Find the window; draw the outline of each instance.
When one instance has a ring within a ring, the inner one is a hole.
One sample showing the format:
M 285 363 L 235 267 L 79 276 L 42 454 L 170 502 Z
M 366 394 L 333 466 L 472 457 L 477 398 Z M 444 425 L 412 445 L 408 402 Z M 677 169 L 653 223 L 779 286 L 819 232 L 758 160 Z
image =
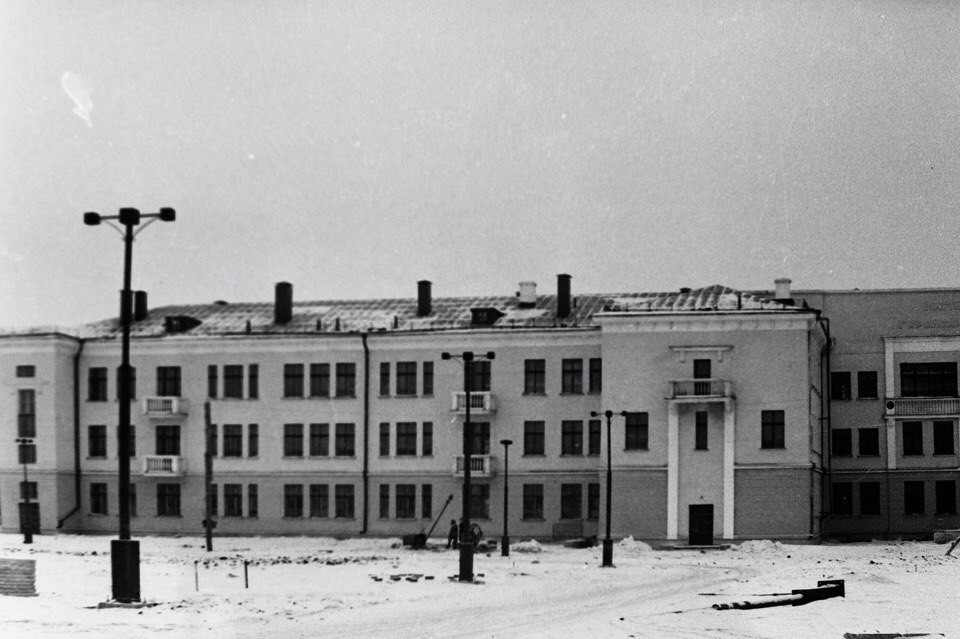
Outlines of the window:
M 130 370 L 129 381 L 129 393 L 128 397 L 131 399 L 135 399 L 137 395 L 136 390 L 136 368 L 132 366 L 128 369 Z M 121 367 L 117 367 L 117 387 L 118 399 L 121 393 L 121 384 L 122 380 Z
M 390 395 L 390 370 L 391 366 L 389 362 L 381 362 L 379 367 L 380 389 L 380 395 L 385 397 Z
M 318 397 L 327 398 L 330 394 L 330 365 L 327 363 L 314 363 L 310 365 L 310 397 Z
M 588 391 L 589 393 L 598 394 L 602 392 L 602 358 L 591 358 L 589 361 L 589 374 Z
M 242 484 L 224 484 L 224 517 L 242 517 L 243 513 L 243 507 Z
M 356 365 L 353 363 L 336 363 L 336 397 L 355 397 Z
M 708 359 L 693 359 L 693 377 L 696 379 L 710 379 L 711 377 L 712 360 Z M 696 394 L 706 394 L 697 392 Z
M 243 398 L 243 365 L 226 365 L 224 368 L 224 383 L 223 396 L 226 398 L 239 399 Z
M 335 455 L 351 457 L 355 455 L 355 447 L 354 424 L 350 423 L 337 423 L 335 429 Z
M 487 392 L 491 390 L 491 362 L 487 360 L 473 360 L 470 366 L 471 374 L 471 391 L 480 392 Z
M 876 371 L 858 371 L 857 375 L 858 399 L 878 399 L 878 379 Z
M 588 425 L 588 455 L 597 456 L 600 454 L 601 446 L 601 420 L 589 420 Z
M 545 422 L 541 421 L 524 421 L 524 449 L 523 454 L 527 456 L 541 456 L 545 454 Z
M 851 429 L 843 428 L 837 428 L 832 431 L 832 454 L 836 457 L 848 457 L 852 455 L 852 433 Z
M 329 487 L 325 484 L 311 484 L 309 490 L 309 516 L 313 518 L 325 518 L 329 517 Z
M 16 378 L 31 378 L 35 377 L 35 366 L 31 365 L 17 365 L 15 371 L 16 369 Z
M 417 389 L 417 362 L 398 362 L 396 366 L 396 394 L 399 396 L 409 396 L 416 395 Z
M 303 424 L 285 424 L 284 429 L 284 448 L 283 457 L 303 457 Z
M 918 514 L 923 515 L 925 512 L 924 485 L 924 481 L 904 481 L 904 514 Z
M 251 399 L 257 399 L 259 395 L 259 368 L 258 364 L 250 364 L 248 367 L 248 397 Z
M 310 433 L 309 452 L 310 456 L 329 456 L 329 424 L 325 423 L 310 424 Z
M 957 397 L 957 362 L 931 362 L 929 363 L 900 363 L 901 397 Z
M 433 422 L 424 422 L 422 425 L 422 437 L 421 454 L 424 456 L 432 456 L 433 452 Z
M 335 516 L 338 518 L 354 518 L 354 487 L 351 483 L 346 485 L 335 485 Z
M 421 518 L 426 519 L 432 519 L 432 484 L 423 484 L 421 487 Z
M 583 422 L 575 420 L 564 420 L 561 424 L 561 455 L 583 455 Z
M 303 516 L 303 486 L 299 484 L 284 484 L 284 517 L 289 518 L 299 518 Z
M 695 450 L 708 450 L 708 411 L 696 411 L 695 416 Z
M 524 394 L 545 394 L 545 359 L 527 359 L 524 364 L 525 368 L 524 379 Z
M 627 413 L 625 420 L 625 450 L 648 450 L 648 414 L 645 412 L 633 413 Z
M 410 423 L 397 423 L 396 446 L 396 456 L 415 456 L 417 445 L 417 424 L 412 422 Z
M 159 366 L 157 369 L 157 395 L 164 397 L 181 397 L 181 368 L 178 366 Z
M 766 449 L 781 449 L 785 448 L 785 414 L 783 410 L 763 410 L 761 413 L 761 448 Z
M 582 381 L 583 371 L 583 359 L 562 359 L 562 383 L 561 392 L 565 394 L 581 394 L 583 391 Z
M 91 367 L 88 372 L 88 401 L 107 401 L 107 367 Z
M 108 505 L 107 484 L 96 482 L 90 484 L 90 512 L 93 514 L 108 515 Z
M 902 425 L 903 451 L 903 455 L 908 456 L 923 455 L 923 424 L 919 421 L 904 421 Z
M 218 367 L 215 365 L 208 365 L 208 385 L 207 394 L 208 398 L 215 399 L 218 397 Z
M 486 484 L 471 483 L 471 518 L 480 519 L 489 519 L 489 506 L 490 486 Z
M 107 453 L 106 430 L 106 425 L 93 425 L 88 427 L 88 456 L 92 458 L 107 458 Z
M 36 437 L 36 417 L 35 390 L 31 389 L 18 389 L 18 437 L 25 438 L 31 438 Z
M 599 520 L 600 500 L 600 483 L 588 483 L 588 494 L 587 519 L 592 520 Z
M 36 463 L 37 459 L 36 445 L 34 443 L 24 444 L 22 443 L 18 445 L 18 464 L 32 464 Z
M 580 519 L 582 516 L 582 486 L 579 484 L 569 484 L 565 483 L 561 485 L 561 508 L 560 519 Z
M 253 518 L 258 517 L 258 484 L 250 484 L 248 487 L 248 517 Z
M 423 396 L 432 396 L 434 392 L 434 364 L 431 360 L 427 362 L 423 362 Z
M 390 422 L 382 422 L 379 426 L 379 456 L 384 457 L 389 456 L 390 452 Z
M 157 516 L 181 516 L 181 488 L 180 484 L 172 483 L 157 483 Z
M 954 423 L 951 421 L 933 421 L 933 433 L 934 455 L 954 455 Z
M 397 484 L 395 489 L 396 491 L 396 518 L 401 519 L 410 519 L 415 518 L 416 498 L 416 485 L 412 484 Z
M 471 454 L 482 455 L 486 455 L 490 453 L 490 422 L 477 422 L 471 424 L 472 427 Z
M 211 517 L 217 517 L 219 512 L 218 503 L 219 502 L 218 495 L 218 488 L 217 484 L 213 483 L 208 485 L 207 498 L 207 507 Z
M 258 424 L 248 424 L 248 457 L 258 457 L 259 451 L 259 445 Z
M 832 400 L 847 400 L 851 399 L 851 373 L 846 372 L 832 372 L 830 377 L 831 383 L 830 390 Z
M 874 427 L 862 428 L 858 429 L 859 448 L 858 453 L 861 456 L 877 456 L 880 454 L 879 449 L 879 429 Z
M 524 520 L 543 520 L 543 514 L 544 492 L 542 484 L 523 484 L 523 514 L 522 516 Z
M 859 484 L 860 500 L 860 514 L 868 516 L 877 515 L 881 515 L 880 486 L 880 482 L 863 482 Z
M 25 501 L 29 500 L 38 501 L 38 485 L 36 481 L 19 481 L 20 489 L 20 500 Z
M 956 482 L 952 480 L 941 480 L 935 482 L 936 514 L 940 515 L 957 514 L 956 491 Z
M 180 426 L 172 425 L 157 425 L 155 431 L 155 441 L 156 445 L 155 450 L 157 455 L 163 455 L 180 456 Z
M 832 488 L 832 514 L 845 516 L 853 514 L 852 500 L 852 483 L 848 482 L 834 482 Z
M 223 426 L 223 457 L 242 457 L 242 426 L 239 424 L 227 424 Z
M 379 484 L 379 518 L 384 519 L 388 519 L 390 515 L 390 484 Z
M 284 389 L 283 398 L 299 398 L 303 397 L 304 391 L 304 368 L 303 364 L 284 364 Z

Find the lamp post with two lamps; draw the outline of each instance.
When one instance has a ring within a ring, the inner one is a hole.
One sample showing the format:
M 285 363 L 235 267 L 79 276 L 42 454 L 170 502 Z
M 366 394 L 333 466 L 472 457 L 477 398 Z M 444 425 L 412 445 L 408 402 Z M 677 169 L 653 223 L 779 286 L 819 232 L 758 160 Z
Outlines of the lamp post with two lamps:
M 612 556 L 613 558 L 613 543 L 611 537 L 612 488 L 611 423 L 614 412 L 610 410 L 606 410 L 602 414 L 592 410 L 590 414 L 593 418 L 601 415 L 605 416 L 607 424 L 607 461 L 606 484 L 606 535 L 603 542 L 602 559 L 602 567 L 613 567 Z M 628 412 L 621 410 L 620 415 L 626 417 Z
M 473 582 L 473 573 L 474 541 L 470 532 L 471 524 L 470 514 L 471 496 L 471 453 L 473 432 L 470 420 L 472 376 L 472 364 L 476 357 L 491 360 L 495 359 L 495 353 L 491 351 L 484 354 L 476 355 L 471 351 L 466 351 L 459 355 L 443 352 L 440 358 L 444 360 L 462 360 L 464 376 L 465 414 L 463 433 L 463 467 L 464 479 L 462 495 L 462 518 L 460 526 L 460 547 L 458 580 L 462 582 Z
M 171 222 L 176 220 L 176 214 L 173 208 L 163 207 L 157 213 L 143 214 L 136 208 L 127 207 L 119 209 L 119 215 L 105 216 L 95 212 L 84 213 L 83 221 L 86 225 L 95 226 L 104 221 L 121 232 L 124 243 L 124 259 L 123 288 L 121 292 L 121 308 L 122 348 L 118 395 L 119 413 L 118 446 L 119 466 L 118 489 L 119 539 L 111 541 L 112 578 L 112 593 L 114 600 L 123 603 L 140 601 L 139 542 L 131 540 L 130 528 L 130 332 L 132 317 L 131 273 L 132 269 L 132 247 L 134 236 L 156 220 Z M 116 219 L 124 228 L 120 229 L 110 222 Z M 135 231 L 143 219 L 149 219 L 144 225 Z

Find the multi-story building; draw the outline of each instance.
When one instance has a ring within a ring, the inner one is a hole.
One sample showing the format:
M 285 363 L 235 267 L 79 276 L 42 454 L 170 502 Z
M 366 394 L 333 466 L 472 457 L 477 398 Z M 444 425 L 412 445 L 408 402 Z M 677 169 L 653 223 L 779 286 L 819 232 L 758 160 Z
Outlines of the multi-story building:
M 515 295 L 433 299 L 430 282 L 419 282 L 416 298 L 357 301 L 294 302 L 291 284 L 278 283 L 273 303 L 188 305 L 148 309 L 145 293 L 137 292 L 132 337 L 131 527 L 134 534 L 200 532 L 208 499 L 222 534 L 397 535 L 422 532 L 440 518 L 439 535 L 461 511 L 465 368 L 441 353 L 494 353 L 473 362 L 471 378 L 472 516 L 491 534 L 502 529 L 505 449 L 499 442 L 512 439 L 509 455 L 509 530 L 516 538 L 603 535 L 608 449 L 612 476 L 612 535 L 695 543 L 761 537 L 806 540 L 820 537 L 828 470 L 838 484 L 843 462 L 825 457 L 830 430 L 828 406 L 839 416 L 839 401 L 827 402 L 828 325 L 820 310 L 834 298 L 794 302 L 787 289 L 768 294 L 740 292 L 720 286 L 664 293 L 571 295 L 571 276 L 559 275 L 555 294 L 537 295 L 535 283 L 523 282 Z M 65 331 L 36 329 L 0 335 L 0 524 L 5 533 L 19 530 L 18 504 L 28 495 L 38 504 L 42 531 L 114 532 L 117 528 L 117 385 L 121 346 L 119 321 L 113 319 Z M 883 371 L 884 360 L 940 362 L 936 357 L 913 358 L 912 345 L 897 341 L 864 361 L 831 356 L 850 371 Z M 204 491 L 207 404 L 214 454 L 212 491 Z M 884 419 L 883 396 L 899 397 L 896 379 L 876 401 L 879 419 Z M 904 405 L 896 398 L 891 419 L 899 425 Z M 943 428 L 920 420 L 936 441 Z M 34 443 L 19 447 L 13 442 L 26 436 Z

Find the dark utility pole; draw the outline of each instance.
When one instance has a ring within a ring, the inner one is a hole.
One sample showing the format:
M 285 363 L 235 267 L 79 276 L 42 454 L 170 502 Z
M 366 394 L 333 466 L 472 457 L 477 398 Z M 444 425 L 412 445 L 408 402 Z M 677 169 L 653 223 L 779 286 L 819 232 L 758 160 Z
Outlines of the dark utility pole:
M 508 455 L 509 447 L 513 442 L 507 438 L 499 441 L 504 447 L 504 479 L 503 502 L 503 532 L 501 544 L 501 554 L 505 557 L 509 557 L 509 547 L 510 541 L 508 533 L 508 520 L 509 472 Z

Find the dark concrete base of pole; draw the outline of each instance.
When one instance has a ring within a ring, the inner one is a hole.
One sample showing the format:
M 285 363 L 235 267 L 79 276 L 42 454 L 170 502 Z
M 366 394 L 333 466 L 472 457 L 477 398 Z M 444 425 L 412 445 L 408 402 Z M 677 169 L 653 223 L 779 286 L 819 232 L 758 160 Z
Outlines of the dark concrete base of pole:
M 614 567 L 613 562 L 613 541 L 608 538 L 603 540 L 602 561 L 602 567 Z
M 502 538 L 501 545 L 502 546 L 501 551 L 502 556 L 507 557 L 510 555 L 509 550 L 510 540 L 509 536 L 504 535 Z
M 139 542 L 134 540 L 111 540 L 112 580 L 112 596 L 114 601 L 122 603 L 131 603 L 140 601 Z
M 474 577 L 473 571 L 474 545 L 468 542 L 460 544 L 459 571 L 458 580 L 462 582 L 472 582 Z
M 32 544 L 33 542 L 33 537 L 32 533 L 27 532 L 29 533 L 24 533 L 24 539 L 23 543 L 26 544 Z

